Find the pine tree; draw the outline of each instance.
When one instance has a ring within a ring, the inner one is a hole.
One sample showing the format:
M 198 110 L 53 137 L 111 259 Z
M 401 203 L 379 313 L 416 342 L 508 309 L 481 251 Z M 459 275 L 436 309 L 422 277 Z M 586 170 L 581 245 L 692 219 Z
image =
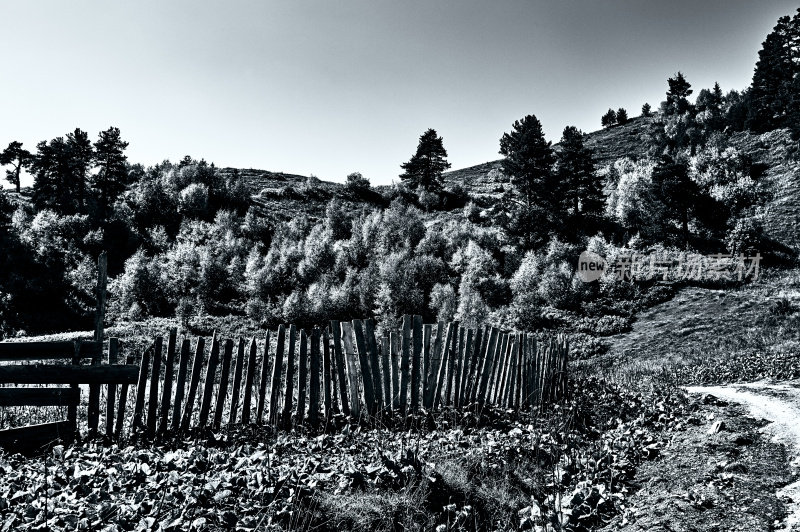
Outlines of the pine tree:
M 17 194 L 21 192 L 21 186 L 20 176 L 22 168 L 26 168 L 32 163 L 32 154 L 27 150 L 22 147 L 23 143 L 16 141 L 11 141 L 6 149 L 0 152 L 0 165 L 11 165 L 12 169 L 6 171 L 6 178 L 8 182 L 15 186 Z
M 667 114 L 681 114 L 688 111 L 690 107 L 688 100 L 688 96 L 692 94 L 691 85 L 685 78 L 683 74 L 679 71 L 674 78 L 668 78 L 668 84 L 669 88 L 666 94 L 666 104 Z
M 612 109 L 608 109 L 608 111 L 602 116 L 601 121 L 601 125 L 604 127 L 610 127 L 616 124 L 617 120 L 616 112 Z
M 570 212 L 576 220 L 580 215 L 598 215 L 603 211 L 604 199 L 601 182 L 595 174 L 595 168 L 592 151 L 584 145 L 584 134 L 574 126 L 567 126 L 564 130 L 559 145 L 561 149 L 557 156 L 558 166 L 559 196 L 565 211 Z
M 443 138 L 438 136 L 434 129 L 429 129 L 420 137 L 416 152 L 407 163 L 400 164 L 405 172 L 399 176 L 412 190 L 420 187 L 429 192 L 442 190 L 444 182 L 442 173 L 452 166 L 446 159 L 447 153 L 443 145 Z
M 88 175 L 92 162 L 94 153 L 91 141 L 87 133 L 78 128 L 71 133 L 67 134 L 66 142 L 71 161 L 72 169 L 72 188 L 79 212 L 85 212 Z
M 641 115 L 644 117 L 651 117 L 652 115 L 651 107 L 649 103 L 644 103 L 641 109 Z
M 616 122 L 621 125 L 626 124 L 628 121 L 628 117 L 626 109 L 622 108 L 619 108 L 616 113 Z
M 700 198 L 700 192 L 698 186 L 689 176 L 688 164 L 682 159 L 677 159 L 664 155 L 652 171 L 652 192 L 664 207 L 664 212 L 668 222 L 677 222 L 680 227 L 681 238 L 684 247 L 688 248 L 689 236 L 689 226 L 690 218 L 697 206 Z
M 105 131 L 99 132 L 99 139 L 94 144 L 95 151 L 94 162 L 98 172 L 92 176 L 91 187 L 97 198 L 98 206 L 97 215 L 101 221 L 105 221 L 110 213 L 110 208 L 126 187 L 128 174 L 126 161 L 127 157 L 123 154 L 129 143 L 121 140 L 120 131 L 117 127 L 111 127 Z
M 33 193 L 33 201 L 38 210 L 46 208 L 65 214 L 72 214 L 78 211 L 74 190 L 74 183 L 73 164 L 68 144 L 63 137 L 57 137 L 49 142 L 43 141 L 37 144 L 37 151 L 32 160 L 31 171 L 34 176 Z
M 800 96 L 796 79 L 800 74 L 800 8 L 794 17 L 785 16 L 780 18 L 773 30 L 762 44 L 751 87 L 751 105 L 747 125 L 751 129 L 760 132 L 782 127 L 797 127 L 792 118 L 800 107 Z

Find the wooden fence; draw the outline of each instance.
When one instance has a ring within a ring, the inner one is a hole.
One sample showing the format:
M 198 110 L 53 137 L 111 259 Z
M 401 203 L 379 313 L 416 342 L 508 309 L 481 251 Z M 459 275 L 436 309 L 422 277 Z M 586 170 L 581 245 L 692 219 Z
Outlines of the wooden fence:
M 80 342 L 63 341 L 59 342 L 0 343 L 0 361 L 4 362 L 0 367 L 0 384 L 47 385 L 69 385 L 69 387 L 0 387 L 0 407 L 33 406 L 61 406 L 67 409 L 66 419 L 57 421 L 4 430 L 0 430 L 0 447 L 16 452 L 32 451 L 55 441 L 69 442 L 73 440 L 78 424 L 77 414 L 80 403 L 80 384 L 88 385 L 87 423 L 90 436 L 97 435 L 100 417 L 100 389 L 104 384 L 110 390 L 107 420 L 114 418 L 113 392 L 118 384 L 124 388 L 135 382 L 140 369 L 129 360 L 127 365 L 115 365 L 119 345 L 116 338 L 110 338 L 109 343 L 109 364 L 101 364 L 102 344 L 96 341 Z M 60 363 L 30 364 L 38 360 L 56 361 L 70 360 L 68 364 Z M 125 411 L 123 406 L 117 435 L 121 429 Z M 91 360 L 90 365 L 81 364 L 86 359 Z
M 332 321 L 329 327 L 304 330 L 282 325 L 259 338 L 231 340 L 212 336 L 209 350 L 204 338 L 177 340 L 177 330 L 170 331 L 165 347 L 163 338 L 157 337 L 143 355 L 137 382 L 131 430 L 149 438 L 199 427 L 217 428 L 238 423 L 268 424 L 286 429 L 303 425 L 317 428 L 337 414 L 357 418 L 393 412 L 431 411 L 446 406 L 456 407 L 493 405 L 518 411 L 558 400 L 567 394 L 567 344 L 563 335 L 539 342 L 532 334 L 503 332 L 496 328 L 467 329 L 456 323 L 423 324 L 420 316 L 403 316 L 402 326 L 377 337 L 373 320 Z
M 208 343 L 204 337 L 178 339 L 177 330 L 172 328 L 166 339 L 158 335 L 136 366 L 129 355 L 125 364 L 119 364 L 119 342 L 115 337 L 108 340 L 108 358 L 103 362 L 100 342 L 60 342 L 0 343 L 0 361 L 29 362 L 33 360 L 70 359 L 70 364 L 40 364 L 0 365 L 0 383 L 71 385 L 67 388 L 0 388 L 0 406 L 66 406 L 68 411 L 64 421 L 0 431 L 0 446 L 13 450 L 42 446 L 55 440 L 70 441 L 78 426 L 79 384 L 88 384 L 87 424 L 89 436 L 101 435 L 101 416 L 105 413 L 103 435 L 115 439 L 136 435 L 151 439 L 166 434 L 207 427 L 214 429 L 233 424 L 266 424 L 285 429 L 301 426 L 318 428 L 339 414 L 355 419 L 371 416 L 435 410 L 444 407 L 480 407 L 491 405 L 518 411 L 560 400 L 567 392 L 568 345 L 563 335 L 542 341 L 529 334 L 502 331 L 496 328 L 469 329 L 453 323 L 423 324 L 420 316 L 403 316 L 401 327 L 387 330 L 378 338 L 373 320 L 332 321 L 328 327 L 305 330 L 282 325 L 258 338 L 231 340 L 213 336 Z M 106 391 L 106 408 L 101 409 L 101 387 Z

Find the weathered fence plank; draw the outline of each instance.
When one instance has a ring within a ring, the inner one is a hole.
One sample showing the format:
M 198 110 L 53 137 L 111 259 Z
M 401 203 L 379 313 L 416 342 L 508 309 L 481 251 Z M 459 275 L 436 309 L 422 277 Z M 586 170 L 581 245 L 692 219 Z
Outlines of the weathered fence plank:
M 215 380 L 219 357 L 219 339 L 215 332 L 212 338 L 212 345 L 208 362 L 206 369 L 204 381 L 204 387 L 198 421 L 198 427 L 202 428 L 207 426 L 213 396 Z
M 239 337 L 237 345 L 237 351 L 236 360 L 234 366 L 234 370 L 233 385 L 231 399 L 231 403 L 228 420 L 229 425 L 235 424 L 237 417 L 240 401 L 241 386 L 243 374 L 245 354 L 245 338 Z
M 157 431 L 160 435 L 166 433 L 167 429 L 172 398 L 172 391 L 174 371 L 174 365 L 177 337 L 177 328 L 172 328 L 169 332 L 164 374 L 164 383 L 162 389 L 161 404 L 161 408 L 159 416 L 159 425 Z
M 175 389 L 175 396 L 173 405 L 172 420 L 171 427 L 173 432 L 180 430 L 181 414 L 185 392 L 186 380 L 190 356 L 190 340 L 184 337 L 181 343 L 181 349 L 179 359 L 179 364 L 176 384 Z
M 367 350 L 363 327 L 361 320 L 352 320 L 352 326 L 355 336 L 358 357 L 361 373 L 365 404 L 369 412 L 376 412 L 375 393 L 373 387 L 374 380 L 372 376 L 369 357 Z
M 116 408 L 116 401 L 117 385 L 112 383 L 107 385 L 107 397 L 106 420 L 106 435 L 108 438 L 112 438 L 114 434 L 114 416 Z M 113 337 L 109 339 L 108 364 L 111 365 L 117 365 L 119 354 L 119 343 L 118 338 Z
M 457 407 L 460 406 L 460 397 L 461 391 L 464 356 L 465 340 L 465 328 L 461 327 L 459 330 L 458 341 L 456 352 L 455 361 L 453 389 L 453 396 L 452 403 L 448 402 L 448 404 L 452 404 Z
M 75 354 L 75 341 L 51 341 L 47 342 L 0 342 L 0 361 L 50 360 L 61 359 L 74 359 Z M 89 358 L 102 351 L 102 343 L 94 341 L 78 341 L 78 358 Z
M 291 425 L 291 420 L 294 396 L 295 364 L 295 358 L 297 331 L 295 325 L 290 325 L 289 332 L 289 348 L 286 357 L 286 366 L 285 389 L 284 400 L 281 423 L 287 430 Z M 304 332 L 301 330 L 301 358 L 302 354 L 303 340 Z
M 319 398 L 320 376 L 320 329 L 316 327 L 312 330 L 310 352 L 309 405 L 309 421 L 312 427 L 317 427 L 319 420 Z
M 118 409 L 115 422 L 114 435 L 117 440 L 122 436 L 123 427 L 125 416 L 129 387 L 129 383 L 123 383 L 120 387 L 120 397 Z M 133 365 L 134 359 L 132 355 L 128 355 L 126 362 L 127 365 Z
M 135 407 L 134 408 L 134 415 L 131 430 L 133 432 L 141 430 L 145 428 L 142 422 L 148 373 L 150 365 L 151 354 L 152 348 L 149 348 L 144 351 L 140 365 L 137 386 Z
M 390 334 L 390 360 L 392 372 L 392 406 L 393 410 L 398 410 L 400 407 L 400 398 L 401 394 L 400 383 L 401 350 L 400 343 L 400 339 L 395 331 L 391 331 Z
M 495 349 L 498 348 L 498 338 L 499 332 L 497 328 L 492 327 L 487 344 L 485 353 L 483 355 L 484 360 L 480 378 L 480 382 L 476 396 L 476 401 L 480 403 L 484 403 L 486 397 L 489 380 L 492 368 L 492 362 L 494 355 Z
M 411 315 L 404 315 L 402 320 L 401 353 L 401 363 L 400 367 L 401 371 L 400 400 L 400 407 L 401 411 L 405 412 L 407 408 L 408 398 L 408 391 L 410 378 L 411 348 Z
M 323 328 L 322 333 L 323 359 L 322 372 L 322 384 L 324 392 L 324 412 L 326 419 L 330 418 L 332 412 L 334 391 L 333 387 L 334 383 L 334 371 L 331 365 L 331 357 L 329 339 L 328 328 Z
M 427 407 L 427 397 L 429 396 L 430 380 L 429 376 L 431 363 L 432 341 L 432 324 L 423 324 L 423 350 L 421 371 L 422 389 L 422 396 L 423 407 Z
M 204 355 L 205 341 L 204 337 L 199 337 L 197 341 L 190 379 L 189 389 L 184 406 L 183 414 L 181 420 L 181 430 L 185 431 L 189 429 L 191 422 L 197 393 L 199 385 L 200 377 Z
M 227 339 L 224 345 L 219 388 L 217 394 L 217 399 L 214 411 L 212 426 L 215 430 L 220 428 L 228 389 L 230 372 L 230 368 L 233 350 L 233 339 Z
M 270 388 L 269 423 L 276 427 L 280 422 L 279 404 L 280 398 L 281 376 L 283 369 L 283 362 L 285 350 L 286 331 L 284 324 L 280 324 L 278 330 L 278 334 L 275 353 L 273 358 L 272 377 Z M 266 389 L 268 366 L 269 331 L 267 331 L 267 342 L 265 343 L 264 358 L 262 364 L 262 375 L 259 393 L 259 405 L 257 417 L 257 423 L 261 423 L 263 411 L 263 399 Z
M 300 332 L 300 356 L 298 362 L 298 395 L 296 423 L 299 427 L 304 421 L 305 415 L 307 388 L 308 370 L 308 337 L 304 328 Z
M 391 380 L 391 363 L 390 356 L 389 337 L 384 335 L 381 339 L 381 359 L 383 388 L 384 406 L 387 409 L 391 409 L 392 405 Z
M 411 391 L 411 409 L 414 413 L 419 410 L 420 402 L 419 398 L 421 386 L 420 380 L 422 360 L 423 340 L 423 329 L 422 316 L 415 314 L 412 318 L 412 358 Z
M 339 384 L 341 401 L 341 410 L 344 415 L 349 416 L 350 412 L 348 397 L 348 391 L 347 376 L 348 370 L 342 346 L 342 331 L 339 321 L 332 320 L 330 327 L 333 338 L 334 356 L 337 374 L 337 379 Z
M 447 377 L 444 398 L 445 404 L 448 406 L 452 404 L 452 397 L 453 383 L 457 361 L 456 359 L 458 355 L 458 341 L 460 329 L 460 325 L 458 322 L 454 322 L 454 328 L 453 335 L 447 359 Z
M 444 342 L 442 345 L 440 359 L 436 367 L 437 375 L 434 391 L 432 407 L 437 408 L 441 402 L 443 392 L 445 387 L 446 369 L 450 357 L 451 343 L 456 330 L 458 326 L 458 322 L 450 322 L 447 327 L 447 331 Z
M 384 402 L 381 381 L 380 363 L 376 339 L 375 335 L 374 320 L 368 319 L 363 322 L 370 363 L 370 369 L 372 377 L 372 386 L 374 395 L 375 409 L 380 409 Z
M 241 422 L 244 424 L 249 424 L 250 422 L 253 386 L 255 378 L 257 358 L 257 342 L 255 337 L 253 337 L 250 342 L 247 366 L 247 371 L 245 379 L 243 405 L 242 409 Z
M 351 323 L 347 322 L 341 322 L 342 340 L 347 364 L 349 387 L 351 417 L 357 419 L 360 417 L 360 411 L 361 403 L 359 389 L 358 360 L 353 343 L 353 331 Z
M 73 422 L 66 420 L 54 422 L 32 425 L 0 431 L 0 447 L 11 453 L 31 454 L 56 442 L 70 443 L 74 440 L 75 426 Z
M 112 384 L 137 383 L 136 377 L 139 369 L 135 366 L 129 367 L 125 365 L 110 366 L 106 365 L 94 366 L 89 366 L 54 364 L 37 364 L 35 365 L 7 366 L 0 366 L 0 382 L 20 384 L 79 384 Z
M 146 426 L 146 433 L 148 438 L 153 438 L 157 427 L 158 399 L 159 386 L 161 377 L 160 375 L 163 344 L 163 337 L 159 335 L 155 338 L 152 364 L 152 368 L 150 374 L 150 380 Z

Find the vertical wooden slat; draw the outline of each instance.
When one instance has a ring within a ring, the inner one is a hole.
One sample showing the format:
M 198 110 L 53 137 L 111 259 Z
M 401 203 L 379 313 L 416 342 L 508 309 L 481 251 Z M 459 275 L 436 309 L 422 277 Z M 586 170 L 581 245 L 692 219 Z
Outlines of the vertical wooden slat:
M 190 357 L 190 340 L 184 337 L 182 341 L 179 364 L 172 415 L 172 422 L 171 427 L 173 432 L 180 430 L 181 416 L 181 409 L 185 392 L 186 378 L 188 369 L 188 365 Z
M 71 403 L 67 408 L 67 419 L 70 423 L 73 433 L 77 430 L 77 404 Z M 73 344 L 73 350 L 72 365 L 80 365 L 80 342 L 76 340 Z M 78 383 L 70 384 L 70 388 L 80 397 L 80 389 Z
M 204 388 L 198 422 L 198 426 L 202 428 L 206 426 L 210 412 L 219 357 L 219 339 L 215 332 L 212 338 L 212 345 L 208 362 L 205 374 Z
M 473 329 L 466 329 L 462 327 L 462 335 L 459 342 L 459 349 L 461 352 L 461 359 L 458 378 L 459 380 L 459 388 L 456 397 L 456 406 L 460 407 L 467 403 L 466 397 L 467 387 L 467 375 L 469 371 L 470 359 L 470 350 L 472 342 Z M 462 345 L 461 339 L 465 340 Z
M 440 320 L 437 324 L 437 331 L 430 358 L 429 366 L 426 377 L 427 383 L 427 393 L 423 400 L 423 404 L 426 409 L 433 409 L 434 397 L 436 390 L 436 381 L 438 377 L 438 369 L 441 359 L 444 330 L 444 322 Z
M 101 361 L 104 336 L 104 322 L 106 302 L 107 276 L 107 255 L 104 250 L 98 258 L 98 274 L 96 288 L 97 305 L 95 315 L 95 325 L 94 340 L 99 344 L 99 348 L 92 356 L 92 365 L 99 365 Z M 100 384 L 90 384 L 89 388 L 88 409 L 88 428 L 89 436 L 93 437 L 97 435 L 98 431 L 100 411 Z
M 174 372 L 174 365 L 177 337 L 177 328 L 172 328 L 169 332 L 164 374 L 164 382 L 162 390 L 161 403 L 161 407 L 159 415 L 159 425 L 157 431 L 160 435 L 166 433 L 172 398 L 172 392 Z
M 181 420 L 181 430 L 185 431 L 189 429 L 192 419 L 198 389 L 199 385 L 204 356 L 205 339 L 200 336 L 197 341 L 193 362 L 189 388 Z
M 376 339 L 375 337 L 374 320 L 368 319 L 363 322 L 367 346 L 369 352 L 370 370 L 372 377 L 372 385 L 376 410 L 381 408 L 383 401 L 383 395 L 381 381 L 380 363 Z
M 257 342 L 254 336 L 250 342 L 248 355 L 247 370 L 245 379 L 241 421 L 245 425 L 250 423 L 253 385 L 255 381 L 255 377 L 257 360 Z
M 389 342 L 389 337 L 385 335 L 381 337 L 381 361 L 382 371 L 383 387 L 384 407 L 387 409 L 391 409 L 392 405 L 391 382 L 391 366 Z
M 156 337 L 150 377 L 150 382 L 146 426 L 147 431 L 146 433 L 148 438 L 154 438 L 157 425 L 158 403 L 158 397 L 161 368 L 161 363 L 163 344 L 163 337 L 159 335 Z
M 458 322 L 454 322 L 454 327 L 452 341 L 447 360 L 447 377 L 444 400 L 446 405 L 452 405 L 452 400 L 453 382 L 455 373 L 456 363 L 456 359 L 458 355 L 458 351 L 457 347 L 458 343 L 459 333 L 460 326 Z
M 322 370 L 322 381 L 324 400 L 324 407 L 323 414 L 326 419 L 330 419 L 332 412 L 333 395 L 334 372 L 331 366 L 331 357 L 329 339 L 328 329 L 327 327 L 322 330 L 323 359 Z
M 365 404 L 369 412 L 376 412 L 375 394 L 373 387 L 374 380 L 373 380 L 363 327 L 361 320 L 352 320 L 352 327 L 355 334 L 356 345 L 358 353 L 359 364 L 361 372 Z
M 300 427 L 303 423 L 305 418 L 307 388 L 308 370 L 308 337 L 304 328 L 300 332 L 300 350 L 298 364 L 299 368 L 298 377 L 298 392 L 296 425 Z
M 320 329 L 316 326 L 312 331 L 311 340 L 310 353 L 309 404 L 309 422 L 315 429 L 318 425 L 319 419 L 319 399 L 320 377 Z
M 454 385 L 452 405 L 460 408 L 461 400 L 460 401 L 463 372 L 463 368 L 465 353 L 465 331 L 464 327 L 459 328 L 458 343 L 455 358 Z
M 518 413 L 521 407 L 523 382 L 524 365 L 523 364 L 526 339 L 526 335 L 522 333 L 518 335 L 520 347 L 517 350 L 516 367 L 514 387 L 512 401 L 512 406 Z
M 427 398 L 430 393 L 430 377 L 429 377 L 431 361 L 432 341 L 432 324 L 423 324 L 423 350 L 421 378 L 422 382 L 422 396 L 423 406 L 427 409 Z
M 478 328 L 474 345 L 473 350 L 470 378 L 469 381 L 469 389 L 468 402 L 473 404 L 476 400 L 477 394 L 482 374 L 483 358 L 485 354 L 486 345 L 488 341 L 488 329 Z
M 410 370 L 411 346 L 411 315 L 404 315 L 402 320 L 401 355 L 400 408 L 402 412 L 406 412 L 407 407 Z
M 341 335 L 347 364 L 349 387 L 351 416 L 356 419 L 360 417 L 360 409 L 361 403 L 359 390 L 358 367 L 359 361 L 353 343 L 353 329 L 351 323 L 347 322 L 341 322 L 341 329 L 342 333 Z
M 120 397 L 115 426 L 114 433 L 116 439 L 119 440 L 122 435 L 129 389 L 129 383 L 125 383 L 120 386 Z M 126 360 L 126 364 L 131 365 L 135 362 L 133 356 L 129 355 Z
M 507 374 L 501 387 L 500 396 L 501 403 L 505 408 L 509 408 L 513 407 L 513 395 L 515 387 L 517 363 L 517 355 L 519 348 L 519 334 L 511 334 L 509 342 L 509 358 L 507 364 Z
M 497 354 L 494 360 L 488 389 L 487 390 L 487 403 L 494 403 L 500 377 L 499 373 L 502 373 L 502 366 L 506 353 L 508 341 L 508 335 L 501 332 Z
M 420 382 L 420 376 L 422 369 L 423 327 L 422 316 L 415 314 L 412 318 L 412 348 L 411 371 L 411 409 L 414 413 L 419 410 L 420 403 L 419 398 L 421 385 Z
M 278 330 L 278 334 L 275 353 L 273 358 L 272 377 L 270 388 L 269 411 L 269 421 L 273 426 L 278 426 L 280 422 L 280 405 L 281 377 L 283 369 L 283 362 L 285 351 L 285 339 L 286 333 L 284 324 L 280 324 Z M 269 342 L 267 341 L 264 352 L 264 359 L 262 365 L 262 370 L 261 383 L 259 391 L 259 406 L 257 416 L 257 423 L 261 423 L 264 407 L 264 395 L 266 391 L 267 377 L 269 369 L 267 351 L 268 353 Z M 269 339 L 269 331 L 266 338 Z
M 139 431 L 144 429 L 143 420 L 143 415 L 148 372 L 149 372 L 152 346 L 144 351 L 140 365 L 139 377 L 137 383 L 136 400 L 134 410 L 134 415 L 131 430 L 133 432 Z
M 108 384 L 107 393 L 106 424 L 106 435 L 108 438 L 112 438 L 114 434 L 114 421 L 116 394 L 116 384 Z M 119 347 L 119 343 L 117 338 L 113 337 L 109 339 L 108 364 L 111 365 L 115 365 L 118 363 Z
M 220 376 L 220 382 L 217 395 L 217 399 L 212 424 L 215 430 L 220 428 L 221 424 L 225 402 L 227 395 L 233 347 L 233 339 L 227 339 L 224 346 L 221 371 Z
M 286 368 L 285 389 L 283 409 L 281 423 L 287 429 L 291 427 L 291 420 L 294 397 L 295 363 L 295 358 L 297 331 L 295 325 L 291 324 L 289 328 L 289 347 L 286 356 Z M 302 356 L 302 347 L 304 342 L 303 338 L 305 333 L 301 330 L 301 358 Z
M 497 328 L 492 327 L 484 356 L 483 367 L 481 371 L 480 382 L 476 396 L 476 401 L 481 404 L 485 402 L 487 394 L 487 390 L 489 383 L 489 379 L 492 368 L 492 361 L 494 356 L 494 352 L 498 344 L 498 338 L 499 332 Z
M 392 407 L 396 412 L 400 407 L 400 397 L 401 393 L 400 384 L 401 349 L 399 335 L 394 331 L 390 331 L 390 361 L 392 372 Z
M 456 330 L 458 326 L 458 322 L 450 322 L 448 325 L 444 343 L 442 345 L 441 356 L 438 363 L 436 385 L 434 389 L 433 404 L 433 408 L 437 408 L 441 402 L 442 396 L 445 389 L 446 369 L 450 358 L 451 344 Z
M 239 406 L 243 371 L 245 354 L 245 340 L 241 336 L 238 340 L 236 361 L 234 367 L 234 373 L 233 386 L 231 400 L 231 404 L 228 423 L 230 425 L 235 424 L 237 417 Z
M 341 407 L 343 415 L 350 416 L 350 411 L 348 396 L 347 374 L 348 372 L 347 366 L 343 352 L 341 337 L 342 333 L 339 321 L 333 320 L 330 326 L 333 338 L 334 356 L 337 373 L 337 379 L 339 384 L 341 401 Z
M 505 381 L 508 375 L 508 362 L 510 357 L 510 353 L 512 341 L 512 336 L 509 334 L 503 334 L 501 345 L 500 354 L 496 365 L 494 382 L 494 386 L 490 393 L 491 402 L 500 406 L 502 392 L 504 391 Z

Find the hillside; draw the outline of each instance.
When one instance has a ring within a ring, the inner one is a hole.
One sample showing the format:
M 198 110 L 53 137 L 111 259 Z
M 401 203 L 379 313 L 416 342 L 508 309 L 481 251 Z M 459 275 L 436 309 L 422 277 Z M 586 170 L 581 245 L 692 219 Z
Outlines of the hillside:
M 601 167 L 621 157 L 628 157 L 637 158 L 645 155 L 647 145 L 645 137 L 647 127 L 653 120 L 645 117 L 635 117 L 625 124 L 595 131 L 585 134 L 585 145 L 593 150 L 597 166 Z M 466 192 L 475 197 L 484 198 L 494 197 L 510 187 L 507 180 L 500 171 L 501 159 L 445 173 L 444 177 L 448 186 L 461 185 Z M 556 143 L 552 146 L 558 152 L 560 144 Z

